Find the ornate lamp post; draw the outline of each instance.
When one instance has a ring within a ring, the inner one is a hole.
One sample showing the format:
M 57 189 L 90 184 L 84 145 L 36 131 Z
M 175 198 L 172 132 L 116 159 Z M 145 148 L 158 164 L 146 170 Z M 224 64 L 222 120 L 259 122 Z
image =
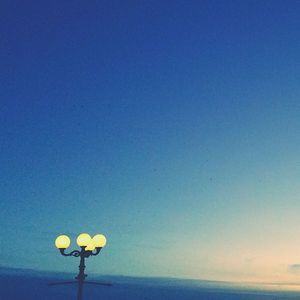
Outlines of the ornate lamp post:
M 65 235 L 61 235 L 57 237 L 55 241 L 55 245 L 63 256 L 69 256 L 80 257 L 79 272 L 75 278 L 78 283 L 78 290 L 77 299 L 82 300 L 83 285 L 84 281 L 87 276 L 84 272 L 85 266 L 85 258 L 98 255 L 103 247 L 106 245 L 106 239 L 104 235 L 100 234 L 95 235 L 92 239 L 88 233 L 81 233 L 77 238 L 76 242 L 81 249 L 79 250 L 74 250 L 69 253 L 66 253 L 65 250 L 69 247 L 71 242 L 69 237 Z M 91 283 L 90 281 L 85 283 Z

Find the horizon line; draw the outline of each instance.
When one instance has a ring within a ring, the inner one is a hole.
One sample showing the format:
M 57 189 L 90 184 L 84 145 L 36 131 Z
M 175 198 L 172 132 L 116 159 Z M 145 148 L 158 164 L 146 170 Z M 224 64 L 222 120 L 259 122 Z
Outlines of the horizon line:
M 189 278 L 180 277 L 164 276 L 149 276 L 145 275 L 141 276 L 137 275 L 109 274 L 103 274 L 92 272 L 88 272 L 97 276 L 110 277 L 121 277 L 131 279 L 144 279 L 149 280 L 153 279 L 159 280 L 159 279 L 163 280 L 182 281 L 187 281 L 211 283 L 229 285 L 236 285 L 269 286 L 291 286 L 295 287 L 300 286 L 300 282 L 268 281 L 260 281 L 238 280 L 234 281 L 230 280 L 215 280 L 211 279 Z M 0 274 L 3 273 L 11 271 L 14 272 L 38 273 L 59 274 L 64 275 L 69 274 L 73 274 L 73 272 L 46 270 L 27 268 L 6 266 L 4 265 L 0 265 Z

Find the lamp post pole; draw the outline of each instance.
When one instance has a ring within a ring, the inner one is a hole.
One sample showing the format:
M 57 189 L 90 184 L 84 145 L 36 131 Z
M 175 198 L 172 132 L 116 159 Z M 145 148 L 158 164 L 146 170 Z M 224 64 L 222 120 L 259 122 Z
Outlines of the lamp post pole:
M 85 257 L 83 253 L 82 253 L 80 257 L 79 273 L 77 277 L 75 279 L 79 280 L 78 281 L 78 291 L 77 295 L 78 300 L 82 300 L 83 286 L 83 285 L 85 278 L 87 275 L 84 274 L 85 264 Z
M 77 300 L 82 300 L 83 290 L 83 286 L 85 279 L 88 276 L 84 273 L 85 267 L 85 258 L 98 255 L 103 247 L 104 247 L 106 243 L 106 239 L 104 235 L 98 234 L 91 238 L 88 234 L 84 233 L 77 236 L 77 243 L 80 247 L 80 251 L 78 250 L 74 250 L 69 253 L 64 252 L 68 248 L 70 244 L 70 240 L 68 236 L 64 235 L 58 236 L 55 242 L 56 247 L 59 249 L 60 253 L 64 256 L 69 256 L 80 257 L 79 272 L 75 279 L 77 280 L 78 284 Z M 97 284 L 98 283 L 88 282 L 87 283 Z M 103 284 L 106 285 L 108 284 Z

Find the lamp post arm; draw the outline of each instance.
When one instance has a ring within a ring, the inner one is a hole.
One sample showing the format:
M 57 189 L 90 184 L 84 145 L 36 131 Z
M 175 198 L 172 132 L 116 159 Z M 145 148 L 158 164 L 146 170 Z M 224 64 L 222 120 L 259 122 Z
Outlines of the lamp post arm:
M 99 254 L 102 248 L 103 247 L 98 247 L 94 248 L 97 250 L 94 252 L 92 250 L 91 255 L 94 256 L 95 256 Z
M 81 253 L 80 251 L 76 250 L 72 251 L 69 253 L 65 253 L 65 249 L 61 248 L 59 248 L 60 252 L 63 256 L 72 256 L 79 257 Z

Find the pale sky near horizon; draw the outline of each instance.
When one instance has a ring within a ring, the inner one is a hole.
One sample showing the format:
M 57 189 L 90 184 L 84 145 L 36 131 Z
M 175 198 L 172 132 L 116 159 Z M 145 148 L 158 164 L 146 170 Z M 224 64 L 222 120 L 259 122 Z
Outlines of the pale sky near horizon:
M 300 58 L 300 1 L 87 1 L 22 1 L 5 1 L 0 2 L 0 48 L 1 188 L 0 215 L 1 249 L 0 265 L 45 270 L 77 271 L 78 260 L 60 256 L 54 246 L 54 238 L 61 233 L 69 234 L 73 241 L 79 232 L 104 233 L 109 243 L 101 255 L 88 261 L 87 272 L 140 276 L 164 276 L 241 281 L 279 281 L 300 282 L 300 158 Z

